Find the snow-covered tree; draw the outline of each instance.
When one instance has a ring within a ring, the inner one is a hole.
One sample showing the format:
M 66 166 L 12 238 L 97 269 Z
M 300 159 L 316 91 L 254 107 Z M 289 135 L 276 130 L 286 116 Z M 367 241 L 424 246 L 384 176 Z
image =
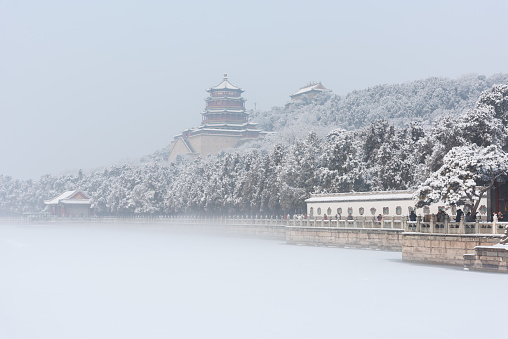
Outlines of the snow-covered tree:
M 469 206 L 473 216 L 475 215 L 482 197 L 494 184 L 497 179 L 508 174 L 508 154 L 503 151 L 500 147 L 493 145 L 486 147 L 480 147 L 475 144 L 464 146 L 456 147 L 446 154 L 443 160 L 443 166 L 429 177 L 417 190 L 414 194 L 414 199 L 417 207 L 421 207 L 433 203 L 441 202 L 447 205 L 464 205 Z
M 482 93 L 476 104 L 474 109 L 470 109 L 465 115 L 461 124 L 461 129 L 466 140 L 471 143 L 474 143 L 480 146 L 487 146 L 493 144 L 503 147 L 507 144 L 508 136 L 506 131 L 508 122 L 508 85 L 494 85 L 491 90 L 487 90 Z

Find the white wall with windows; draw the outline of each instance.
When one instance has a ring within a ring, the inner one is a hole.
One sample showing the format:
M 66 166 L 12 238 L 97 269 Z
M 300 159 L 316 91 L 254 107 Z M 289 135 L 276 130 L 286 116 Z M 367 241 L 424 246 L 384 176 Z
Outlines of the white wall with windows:
M 307 206 L 307 215 L 310 217 L 323 218 L 325 214 L 330 218 L 334 218 L 339 215 L 343 220 L 349 217 L 376 217 L 380 214 L 384 216 L 407 216 L 414 207 L 414 202 L 412 199 L 413 191 L 387 191 L 385 192 L 338 193 L 336 194 L 313 194 L 310 198 L 306 200 Z M 414 210 L 416 214 L 423 216 L 437 213 L 440 209 L 444 209 L 446 213 L 452 217 L 456 215 L 457 208 L 461 208 L 466 214 L 468 210 L 462 206 L 454 206 L 446 208 L 443 204 L 438 203 Z M 482 215 L 482 218 L 486 216 L 488 210 L 487 205 L 487 196 L 482 199 L 478 212 Z

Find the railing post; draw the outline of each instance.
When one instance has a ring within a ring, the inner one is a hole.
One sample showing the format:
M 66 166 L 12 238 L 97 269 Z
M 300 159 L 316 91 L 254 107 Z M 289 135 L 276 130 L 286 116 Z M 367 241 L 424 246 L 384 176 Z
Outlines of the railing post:
M 493 216 L 492 225 L 492 234 L 496 234 L 497 232 L 497 222 L 498 220 L 497 215 L 495 215 Z
M 395 221 L 395 217 L 392 215 L 391 225 L 391 229 L 392 229 L 396 228 L 394 226 Z
M 445 234 L 448 234 L 449 232 L 449 217 L 446 213 L 444 223 L 444 230 Z
M 430 233 L 435 233 L 435 216 L 433 213 L 430 218 Z
M 462 215 L 459 223 L 459 234 L 464 234 L 465 232 L 465 217 L 466 216 Z
M 421 220 L 422 220 L 421 216 L 418 216 L 417 218 L 416 231 L 420 233 L 421 233 Z

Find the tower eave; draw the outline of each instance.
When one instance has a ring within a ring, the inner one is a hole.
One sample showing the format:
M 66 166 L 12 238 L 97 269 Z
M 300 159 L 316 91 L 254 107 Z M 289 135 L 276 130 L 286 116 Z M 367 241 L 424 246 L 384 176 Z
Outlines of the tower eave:
M 209 97 L 207 97 L 203 100 L 207 101 L 214 100 L 226 100 L 224 99 L 231 100 L 242 101 L 246 101 L 248 100 L 240 96 L 239 97 L 223 96 L 210 97 L 212 96 Z
M 242 93 L 246 91 L 241 88 L 235 88 L 237 87 L 231 88 L 226 87 L 222 88 L 218 88 L 217 86 L 215 87 L 211 87 L 205 90 L 208 92 L 217 91 L 225 90 L 234 91 Z

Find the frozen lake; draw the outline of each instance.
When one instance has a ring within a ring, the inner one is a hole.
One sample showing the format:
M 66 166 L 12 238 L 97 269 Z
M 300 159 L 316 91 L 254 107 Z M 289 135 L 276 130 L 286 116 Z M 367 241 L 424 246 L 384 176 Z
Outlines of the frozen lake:
M 0 225 L 0 339 L 148 338 L 352 338 L 478 338 L 502 334 L 506 307 L 505 290 L 508 285 L 508 275 L 464 271 L 460 268 L 406 264 L 402 262 L 400 253 L 346 249 L 291 246 L 279 241 L 181 234 L 142 225 L 125 229 L 118 226 L 90 225 L 48 225 L 14 226 Z

